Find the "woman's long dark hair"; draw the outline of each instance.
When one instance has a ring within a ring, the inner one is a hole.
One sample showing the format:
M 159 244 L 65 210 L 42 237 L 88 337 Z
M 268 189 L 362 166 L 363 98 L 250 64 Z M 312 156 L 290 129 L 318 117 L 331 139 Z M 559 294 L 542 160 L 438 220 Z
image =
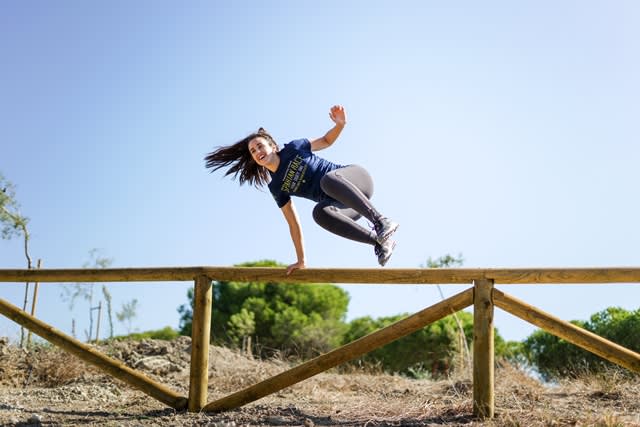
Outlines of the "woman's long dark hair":
M 241 185 L 247 182 L 256 187 L 267 185 L 270 179 L 268 169 L 257 164 L 253 159 L 249 150 L 248 145 L 250 141 L 257 137 L 263 137 L 279 152 L 278 146 L 274 139 L 261 127 L 257 132 L 253 133 L 232 145 L 217 148 L 216 150 L 206 155 L 204 159 L 206 168 L 211 169 L 211 173 L 219 169 L 227 167 L 231 165 L 225 174 L 225 176 L 233 174 L 233 180 L 239 176 L 239 181 Z

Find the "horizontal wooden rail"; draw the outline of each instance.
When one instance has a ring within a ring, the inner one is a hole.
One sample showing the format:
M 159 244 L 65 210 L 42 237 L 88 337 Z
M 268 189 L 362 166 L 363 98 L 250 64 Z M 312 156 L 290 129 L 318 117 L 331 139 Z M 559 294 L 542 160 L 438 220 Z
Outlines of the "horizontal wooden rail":
M 473 288 L 470 288 L 404 319 L 343 346 L 313 359 L 275 376 L 206 405 L 202 410 L 208 412 L 216 412 L 235 408 L 269 395 L 341 364 L 356 358 L 416 331 L 433 322 L 465 308 L 473 303 Z
M 335 268 L 331 269 L 311 268 L 296 271 L 288 277 L 284 268 L 268 267 L 151 267 L 146 268 L 70 269 L 0 269 L 0 282 L 131 282 L 160 281 L 192 281 L 201 276 L 210 277 L 214 280 L 239 281 L 243 282 L 250 281 L 296 283 L 405 284 L 469 284 L 476 280 L 490 280 L 497 284 L 569 284 L 640 283 L 640 268 L 613 267 L 609 268 L 526 268 L 492 269 L 461 268 L 449 269 L 427 269 L 421 268 L 399 269 L 361 268 Z
M 0 313 L 66 351 L 136 388 L 164 403 L 178 410 L 185 409 L 187 405 L 187 398 L 154 381 L 142 374 L 130 368 L 123 363 L 102 354 L 92 347 L 66 335 L 0 298 Z
M 152 268 L 116 268 L 94 269 L 90 268 L 84 269 L 41 269 L 37 270 L 17 269 L 0 269 L 0 282 L 96 282 L 133 282 L 156 281 L 192 281 L 202 274 L 202 268 L 198 267 L 154 267 Z
M 616 283 L 640 283 L 640 268 L 611 267 L 613 268 L 546 268 L 524 269 L 488 269 L 484 270 L 484 279 L 491 280 L 496 284 L 593 284 Z

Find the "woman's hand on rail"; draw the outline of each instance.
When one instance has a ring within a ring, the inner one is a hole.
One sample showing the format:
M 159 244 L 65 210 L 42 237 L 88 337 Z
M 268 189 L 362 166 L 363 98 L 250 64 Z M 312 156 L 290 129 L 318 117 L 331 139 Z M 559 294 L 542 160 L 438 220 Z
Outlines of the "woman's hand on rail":
M 303 261 L 299 261 L 295 263 L 288 266 L 287 269 L 286 275 L 290 275 L 294 270 L 306 268 L 306 266 L 304 262 Z

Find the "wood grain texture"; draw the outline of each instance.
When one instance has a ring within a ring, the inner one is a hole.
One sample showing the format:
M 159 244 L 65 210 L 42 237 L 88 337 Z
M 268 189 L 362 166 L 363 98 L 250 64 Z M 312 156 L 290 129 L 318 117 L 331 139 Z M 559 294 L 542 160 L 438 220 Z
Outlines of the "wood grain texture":
M 473 347 L 473 408 L 474 416 L 483 419 L 494 418 L 494 327 L 493 323 L 494 315 L 494 307 L 492 295 L 493 285 L 492 280 L 477 280 L 474 285 L 474 321 L 473 326 L 474 330 Z
M 288 277 L 284 268 L 268 267 L 197 267 L 114 268 L 110 269 L 0 269 L 0 282 L 22 283 L 27 282 L 132 282 L 161 281 L 191 281 L 202 275 L 209 276 L 212 280 L 299 283 L 340 283 L 363 284 L 470 284 L 475 280 L 492 280 L 496 284 L 570 284 L 593 283 L 640 283 L 640 268 L 617 267 L 603 268 L 522 268 L 498 269 L 457 268 L 453 269 L 395 268 L 309 268 L 295 271 Z
M 194 286 L 194 304 L 192 324 L 192 338 L 190 372 L 190 380 L 188 408 L 190 412 L 199 412 L 207 402 L 209 355 L 210 332 L 212 308 L 212 287 L 211 280 L 206 276 L 201 276 L 196 279 Z

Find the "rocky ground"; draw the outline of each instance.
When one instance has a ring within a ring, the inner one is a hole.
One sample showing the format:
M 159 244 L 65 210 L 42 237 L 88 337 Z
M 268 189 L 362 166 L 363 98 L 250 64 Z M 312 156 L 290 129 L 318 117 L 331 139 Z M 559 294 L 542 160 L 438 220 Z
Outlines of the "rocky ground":
M 238 409 L 218 414 L 178 412 L 138 391 L 87 366 L 72 356 L 48 346 L 39 346 L 27 352 L 0 339 L 0 425 L 13 426 L 41 425 L 174 426 L 433 426 L 640 426 L 640 378 L 613 371 L 603 376 L 586 378 L 551 387 L 543 385 L 514 368 L 505 365 L 496 370 L 496 419 L 484 423 L 472 418 L 471 382 L 461 377 L 443 381 L 413 380 L 398 376 L 369 374 L 356 371 L 347 374 L 334 372 L 322 374 Z M 190 339 L 183 337 L 173 341 L 148 340 L 112 343 L 100 346 L 100 350 L 184 395 L 188 396 Z M 287 369 L 289 364 L 280 360 L 260 361 L 228 349 L 212 346 L 210 355 L 209 402 Z

